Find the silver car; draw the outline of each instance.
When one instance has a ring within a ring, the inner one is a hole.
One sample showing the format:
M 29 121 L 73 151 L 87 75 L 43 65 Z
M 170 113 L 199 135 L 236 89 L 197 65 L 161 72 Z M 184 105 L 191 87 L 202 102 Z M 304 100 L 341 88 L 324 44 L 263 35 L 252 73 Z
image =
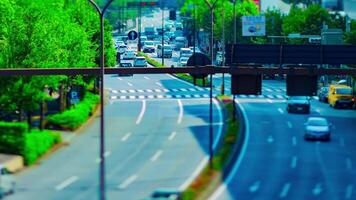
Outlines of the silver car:
M 319 140 L 324 140 L 329 141 L 331 137 L 331 132 L 332 124 L 327 121 L 327 119 L 320 117 L 309 117 L 306 123 L 305 124 L 305 131 L 304 138 L 305 140 L 314 139 Z

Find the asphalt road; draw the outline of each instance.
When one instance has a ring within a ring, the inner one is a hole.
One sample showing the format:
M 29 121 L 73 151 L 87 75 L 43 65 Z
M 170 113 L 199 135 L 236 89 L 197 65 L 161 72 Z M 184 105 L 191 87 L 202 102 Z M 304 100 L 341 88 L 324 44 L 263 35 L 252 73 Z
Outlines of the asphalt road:
M 207 162 L 208 148 L 209 99 L 205 97 L 208 93 L 207 89 L 200 88 L 176 79 L 168 75 L 138 75 L 121 77 L 116 75 L 110 75 L 105 78 L 106 93 L 108 101 L 105 107 L 106 151 L 106 163 L 107 191 L 108 199 L 142 199 L 149 196 L 155 189 L 165 187 L 181 189 L 187 186 L 192 179 Z M 99 159 L 99 118 L 97 118 L 76 137 L 72 140 L 71 144 L 43 160 L 37 165 L 17 175 L 17 192 L 7 198 L 11 200 L 30 199 L 97 199 L 98 195 Z M 219 105 L 215 102 L 213 108 L 215 148 L 222 131 L 222 115 Z
M 263 96 L 239 96 L 238 102 L 244 111 L 248 124 L 248 134 L 243 152 L 236 162 L 234 170 L 230 175 L 226 182 L 210 199 L 297 199 L 323 199 L 327 200 L 338 199 L 355 199 L 354 189 L 356 182 L 356 176 L 353 164 L 356 162 L 355 152 L 356 148 L 353 144 L 356 142 L 355 125 L 356 114 L 355 110 L 334 110 L 327 105 L 316 100 L 312 100 L 312 110 L 310 115 L 298 114 L 290 114 L 286 112 L 286 100 L 278 97 L 285 95 L 285 83 L 281 81 L 264 81 L 263 88 Z M 330 142 L 303 141 L 303 126 L 308 116 L 324 116 L 335 126 L 332 132 L 332 138 Z

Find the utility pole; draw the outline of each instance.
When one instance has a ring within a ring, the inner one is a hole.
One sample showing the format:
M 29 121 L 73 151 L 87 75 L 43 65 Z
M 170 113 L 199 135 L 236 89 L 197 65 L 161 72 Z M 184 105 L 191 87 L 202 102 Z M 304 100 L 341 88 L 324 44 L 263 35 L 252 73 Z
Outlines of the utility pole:
M 162 57 L 161 55 L 162 59 L 161 63 L 163 67 L 164 65 L 164 11 L 163 0 L 161 0 L 161 4 L 162 8 L 161 6 L 162 18 L 162 40 L 161 38 L 162 46 Z
M 214 154 L 213 149 L 213 125 L 212 127 L 213 119 L 212 100 L 212 85 L 213 83 L 212 74 L 210 74 L 210 93 L 209 112 L 209 166 L 211 170 L 213 167 L 213 158 Z M 214 9 L 218 0 L 214 0 L 213 4 L 212 4 L 207 0 L 205 0 L 205 2 L 208 6 L 210 10 L 211 18 L 211 34 L 210 49 L 211 61 L 211 65 L 213 65 L 213 41 L 214 37 L 213 34 L 214 14 Z
M 138 7 L 139 12 L 138 15 L 139 13 L 138 26 L 138 45 L 137 47 L 138 51 L 141 51 L 141 28 L 142 24 L 141 26 L 142 21 L 141 23 L 142 11 L 142 0 L 138 1 L 140 2 L 139 5 L 139 9 Z
M 222 16 L 222 54 L 223 52 L 222 59 L 222 66 L 226 65 L 225 64 L 225 54 L 224 56 L 225 48 L 225 13 L 223 8 L 222 13 L 223 11 Z M 222 81 L 221 90 L 221 94 L 224 95 L 225 85 L 225 77 L 223 72 L 222 74 Z

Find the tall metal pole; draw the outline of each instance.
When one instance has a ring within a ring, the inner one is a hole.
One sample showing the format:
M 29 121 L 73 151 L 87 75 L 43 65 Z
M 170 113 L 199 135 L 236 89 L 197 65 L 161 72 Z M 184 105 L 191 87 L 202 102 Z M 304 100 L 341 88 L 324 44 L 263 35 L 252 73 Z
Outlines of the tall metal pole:
M 225 48 L 225 13 L 223 8 L 222 13 L 223 11 L 222 26 L 222 54 L 223 52 L 222 59 L 222 66 L 226 65 L 225 64 L 224 59 L 225 61 L 225 54 L 224 56 Z M 224 95 L 225 87 L 225 77 L 223 72 L 222 74 L 222 81 L 221 90 L 221 94 Z
M 162 53 L 161 57 L 162 57 L 161 63 L 164 67 L 164 11 L 163 0 L 161 0 L 161 4 L 162 8 L 161 6 L 162 16 L 162 36 L 161 40 L 162 46 Z
M 234 22 L 233 27 L 233 33 L 234 39 L 233 41 L 235 45 L 237 41 L 236 30 L 237 23 L 236 14 L 236 4 L 237 0 L 234 0 L 233 3 L 233 16 L 234 20 L 233 24 Z
M 138 43 L 137 47 L 138 51 L 141 51 L 141 33 L 142 29 L 141 31 L 142 26 L 141 28 L 142 24 L 141 20 L 142 14 L 142 0 L 138 1 L 140 2 L 139 5 L 139 11 L 138 15 L 139 13 L 138 26 Z
M 100 17 L 100 62 L 99 64 L 101 73 L 100 76 L 100 109 L 101 113 L 100 120 L 100 163 L 99 176 L 100 182 L 99 186 L 100 192 L 99 196 L 100 200 L 105 200 L 105 159 L 104 155 L 105 151 L 105 145 L 104 114 L 104 71 L 105 73 L 104 65 L 105 61 L 104 52 L 104 16 L 107 9 L 112 2 L 114 0 L 109 0 L 101 11 L 100 7 L 92 0 L 88 0 L 95 8 L 98 13 Z
M 194 2 L 193 7 L 194 5 L 193 9 L 194 15 L 193 24 L 194 22 L 193 27 L 194 34 L 193 37 L 193 44 L 194 42 L 193 56 L 196 52 L 195 53 L 196 49 L 196 6 Z
M 213 167 L 213 159 L 214 155 L 213 148 L 213 138 L 214 140 L 213 131 L 213 125 L 212 127 L 213 119 L 212 100 L 212 89 L 213 83 L 212 74 L 210 74 L 210 94 L 209 113 L 209 166 L 211 170 Z M 218 0 L 215 0 L 213 4 L 212 4 L 207 0 L 205 0 L 205 3 L 209 6 L 210 10 L 211 18 L 211 40 L 210 45 L 211 61 L 211 65 L 213 65 L 213 23 L 214 17 L 213 19 L 213 14 L 214 8 Z

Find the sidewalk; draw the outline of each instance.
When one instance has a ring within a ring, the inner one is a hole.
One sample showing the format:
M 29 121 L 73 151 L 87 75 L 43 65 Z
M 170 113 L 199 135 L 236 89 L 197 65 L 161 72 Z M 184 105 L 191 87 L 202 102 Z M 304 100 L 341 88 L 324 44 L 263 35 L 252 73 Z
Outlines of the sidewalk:
M 16 172 L 20 170 L 24 167 L 24 161 L 22 156 L 17 155 L 5 154 L 1 154 L 0 152 L 0 165 L 5 166 L 8 170 L 12 172 Z

